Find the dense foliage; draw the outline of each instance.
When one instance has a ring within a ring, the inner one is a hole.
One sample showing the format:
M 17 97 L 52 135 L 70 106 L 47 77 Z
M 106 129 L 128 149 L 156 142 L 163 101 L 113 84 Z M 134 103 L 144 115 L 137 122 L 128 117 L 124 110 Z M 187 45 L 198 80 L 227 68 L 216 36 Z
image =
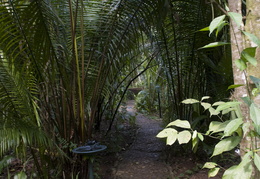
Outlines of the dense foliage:
M 205 34 L 196 32 L 209 24 L 211 11 L 209 5 L 203 0 L 163 1 L 121 0 L 92 1 L 74 0 L 63 1 L 57 0 L 0 0 L 0 7 L 0 107 L 0 156 L 4 157 L 0 170 L 13 157 L 18 157 L 24 161 L 32 160 L 36 168 L 38 178 L 74 177 L 78 175 L 84 178 L 84 159 L 72 154 L 71 150 L 77 146 L 83 145 L 87 141 L 94 138 L 93 133 L 94 128 L 98 129 L 105 119 L 109 119 L 108 132 L 114 123 L 118 109 L 129 85 L 142 75 L 143 86 L 149 95 L 145 105 L 152 110 L 150 106 L 158 100 L 158 94 L 162 101 L 163 116 L 170 121 L 176 117 L 185 118 L 201 113 L 199 109 L 194 113 L 190 107 L 184 107 L 180 102 L 184 99 L 190 97 L 198 98 L 204 95 L 220 97 L 218 91 L 222 90 L 230 78 L 230 72 L 229 55 L 223 56 L 223 51 L 229 50 L 222 48 L 200 52 L 198 48 L 208 43 L 211 39 Z M 28 153 L 33 157 L 28 159 Z M 224 34 L 221 38 L 227 38 Z

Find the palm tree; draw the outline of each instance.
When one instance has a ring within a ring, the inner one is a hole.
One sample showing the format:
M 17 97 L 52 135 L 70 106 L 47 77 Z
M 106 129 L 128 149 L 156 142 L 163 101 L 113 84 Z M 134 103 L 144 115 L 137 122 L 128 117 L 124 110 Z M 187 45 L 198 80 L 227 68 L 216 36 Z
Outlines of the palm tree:
M 98 112 L 98 108 L 105 110 L 108 100 L 116 99 L 117 95 L 115 95 L 123 81 L 130 84 L 131 80 L 121 77 L 124 68 L 130 68 L 129 73 L 134 73 L 135 65 L 128 66 L 134 59 L 138 58 L 144 49 L 139 42 L 143 37 L 142 29 L 146 29 L 145 23 L 140 21 L 137 17 L 142 15 L 141 4 L 137 7 L 134 1 L 51 1 L 26 1 L 22 0 L 14 1 L 8 1 L 2 0 L 0 10 L 1 18 L 0 22 L 1 26 L 0 44 L 1 56 L 1 109 L 2 109 L 0 134 L 5 140 L 1 141 L 1 155 L 19 146 L 23 147 L 24 155 L 28 151 L 33 155 L 40 178 L 50 177 L 50 171 L 52 161 L 58 160 L 57 156 L 66 156 L 65 163 L 61 163 L 62 167 L 57 175 L 69 176 L 70 171 L 74 169 L 69 159 L 73 157 L 71 151 L 72 147 L 83 145 L 87 140 L 92 138 L 92 132 Z M 156 53 L 153 53 L 143 61 L 151 61 Z M 23 153 L 17 149 L 17 154 Z M 113 109 L 115 114 L 118 107 Z
M 51 1 L 47 0 L 0 0 L 0 7 L 0 65 L 0 90 L 1 98 L 0 137 L 4 139 L 1 143 L 0 156 L 4 155 L 11 150 L 26 157 L 26 151 L 32 154 L 40 178 L 49 178 L 54 175 L 51 169 L 56 168 L 56 176 L 68 177 L 77 173 L 82 164 L 81 178 L 85 176 L 83 159 L 70 153 L 75 146 L 84 145 L 87 140 L 94 138 L 92 132 L 96 122 L 101 120 L 106 111 L 111 117 L 110 129 L 127 88 L 135 79 L 146 71 L 152 66 L 157 65 L 162 69 L 166 84 L 167 108 L 171 116 L 171 111 L 175 111 L 177 116 L 184 117 L 185 111 L 179 103 L 183 98 L 196 95 L 204 95 L 206 82 L 204 66 L 200 60 L 204 53 L 195 51 L 198 47 L 196 43 L 201 38 L 194 32 L 206 24 L 203 20 L 204 1 L 168 1 L 116 0 L 96 1 L 70 0 L 66 1 L 56 0 Z M 199 85 L 199 89 L 189 84 L 190 80 Z M 77 157 L 79 162 L 73 162 Z M 57 162 L 62 157 L 63 162 Z M 60 167 L 54 166 L 59 163 Z

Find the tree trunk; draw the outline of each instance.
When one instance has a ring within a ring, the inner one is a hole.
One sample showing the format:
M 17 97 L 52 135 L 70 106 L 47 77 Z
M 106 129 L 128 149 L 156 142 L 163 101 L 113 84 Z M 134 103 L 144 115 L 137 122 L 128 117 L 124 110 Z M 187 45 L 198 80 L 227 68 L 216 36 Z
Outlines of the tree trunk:
M 260 25 L 259 21 L 260 17 L 260 2 L 255 0 L 246 0 L 246 15 L 245 26 L 242 25 L 239 29 L 234 21 L 231 21 L 231 26 L 230 28 L 232 53 L 234 84 L 244 84 L 245 86 L 237 88 L 234 93 L 234 99 L 241 101 L 241 97 L 249 96 L 247 86 L 249 87 L 253 84 L 249 84 L 246 82 L 251 80 L 247 79 L 250 75 L 260 78 L 259 68 L 260 66 L 260 51 L 257 47 L 256 58 L 259 64 L 255 67 L 251 65 L 248 65 L 247 71 L 240 71 L 235 64 L 235 60 L 239 59 L 242 50 L 248 47 L 253 47 L 257 45 L 254 44 L 242 34 L 241 30 L 245 30 L 245 31 L 255 35 L 260 39 Z M 257 143 L 259 143 L 259 139 L 255 140 L 250 137 L 246 137 L 241 140 L 240 146 L 241 153 L 242 157 L 249 149 L 254 149 L 257 147 Z M 242 6 L 242 1 L 234 0 L 229 0 L 229 7 L 231 12 L 236 12 L 241 14 Z M 244 122 L 253 123 L 250 119 L 249 112 L 249 108 L 244 102 L 241 106 L 241 110 L 244 117 Z M 259 172 L 256 166 L 253 174 L 251 178 L 260 178 Z M 260 97 L 255 97 L 257 98 L 253 99 L 255 103 L 260 107 Z M 256 143 L 251 142 L 256 140 Z
M 247 10 L 246 23 L 245 27 L 245 31 L 255 35 L 260 39 L 260 30 L 259 32 L 260 26 L 260 22 L 259 24 L 260 16 L 260 1 L 254 0 L 247 0 L 246 2 Z M 249 65 L 247 70 L 248 74 L 249 77 L 250 75 L 255 77 L 260 78 L 260 72 L 259 74 L 260 66 L 260 51 L 259 46 L 256 51 L 256 56 L 257 62 L 258 62 L 256 67 L 252 66 L 254 65 Z M 260 95 L 255 96 L 257 97 L 253 97 L 254 102 L 259 108 L 260 106 Z M 254 140 L 255 142 L 252 147 L 254 147 L 254 149 L 257 149 L 260 145 L 260 141 L 258 137 Z M 254 175 L 253 178 L 260 178 L 260 174 L 259 170 L 255 167 Z M 246 39 L 246 43 L 247 47 L 253 47 L 257 45 L 255 43 L 254 45 L 251 41 L 247 40 Z M 252 85 L 254 84 L 250 84 L 250 86 Z
M 240 29 L 244 28 L 244 27 L 243 23 L 239 28 L 236 23 L 232 20 L 231 19 L 230 26 L 230 32 L 231 38 L 230 36 L 232 55 L 232 64 L 233 72 L 234 84 L 241 84 L 245 85 L 235 89 L 233 96 L 235 100 L 241 101 L 241 97 L 243 97 L 248 96 L 247 85 L 246 72 L 239 69 L 238 68 L 235 63 L 235 60 L 240 59 L 240 55 L 243 49 L 245 49 L 245 41 L 242 33 Z M 230 0 L 229 3 L 229 7 L 231 12 L 234 12 L 242 14 L 242 2 L 237 0 Z M 250 138 L 246 138 L 244 139 L 243 139 L 240 145 L 240 148 L 242 156 L 244 155 L 245 151 L 248 147 L 250 148 L 251 139 Z M 244 117 L 244 122 L 248 122 L 250 121 L 249 116 L 249 110 L 248 106 L 244 103 L 242 103 L 241 108 L 242 113 Z

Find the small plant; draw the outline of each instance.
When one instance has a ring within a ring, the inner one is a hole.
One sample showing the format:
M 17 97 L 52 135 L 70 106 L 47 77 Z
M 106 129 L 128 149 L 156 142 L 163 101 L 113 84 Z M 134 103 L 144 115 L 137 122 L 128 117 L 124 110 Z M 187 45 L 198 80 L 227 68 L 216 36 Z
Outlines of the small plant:
M 200 101 L 195 99 L 187 99 L 181 102 L 187 104 L 194 104 L 198 103 L 203 106 L 204 109 L 209 111 L 211 116 L 217 116 L 219 119 L 219 121 L 213 121 L 210 123 L 208 131 L 205 133 L 201 133 L 198 131 L 192 129 L 190 123 L 186 120 L 182 120 L 178 119 L 168 124 L 165 129 L 160 132 L 157 136 L 159 138 L 167 138 L 166 141 L 167 145 L 172 145 L 177 141 L 181 144 L 186 144 L 191 141 L 192 143 L 192 150 L 196 152 L 199 142 L 204 142 L 204 136 L 208 136 L 220 140 L 215 146 L 213 153 L 210 157 L 213 157 L 236 148 L 244 137 L 249 137 L 253 140 L 260 137 L 260 109 L 250 100 L 244 100 L 249 105 L 250 113 L 250 117 L 252 121 L 252 125 L 249 123 L 244 123 L 242 114 L 240 108 L 241 102 L 235 101 L 224 102 L 222 101 L 216 102 L 212 104 L 204 101 L 210 98 L 209 96 L 204 96 Z M 255 143 L 254 148 L 250 148 L 246 151 L 241 151 L 246 154 L 242 157 L 242 160 L 239 165 L 232 166 L 224 172 L 223 178 L 236 178 L 236 176 L 243 176 L 243 178 L 250 178 L 253 171 L 254 164 L 260 172 L 260 157 L 258 153 L 259 149 Z M 221 167 L 217 164 L 213 162 L 208 162 L 202 167 L 210 169 L 208 176 L 213 177 L 217 174 Z M 253 91 L 258 91 L 260 88 L 260 79 L 251 76 L 251 80 L 255 82 L 257 89 L 253 89 Z M 230 112 L 230 120 L 224 121 L 222 117 Z

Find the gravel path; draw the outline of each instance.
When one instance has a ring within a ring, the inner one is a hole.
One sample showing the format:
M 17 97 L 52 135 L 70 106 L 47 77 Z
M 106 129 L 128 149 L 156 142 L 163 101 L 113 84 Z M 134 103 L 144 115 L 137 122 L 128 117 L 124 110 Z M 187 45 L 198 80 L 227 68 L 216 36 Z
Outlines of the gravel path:
M 137 132 L 136 139 L 131 146 L 127 151 L 121 153 L 120 160 L 117 164 L 114 178 L 117 179 L 162 179 L 173 178 L 171 175 L 171 168 L 165 163 L 162 155 L 165 147 L 165 143 L 157 138 L 155 137 L 162 128 L 160 127 L 162 122 L 160 119 L 151 119 L 139 113 L 136 117 L 136 123 L 139 127 Z M 129 101 L 127 105 L 127 110 L 131 115 L 135 115 L 134 101 Z

